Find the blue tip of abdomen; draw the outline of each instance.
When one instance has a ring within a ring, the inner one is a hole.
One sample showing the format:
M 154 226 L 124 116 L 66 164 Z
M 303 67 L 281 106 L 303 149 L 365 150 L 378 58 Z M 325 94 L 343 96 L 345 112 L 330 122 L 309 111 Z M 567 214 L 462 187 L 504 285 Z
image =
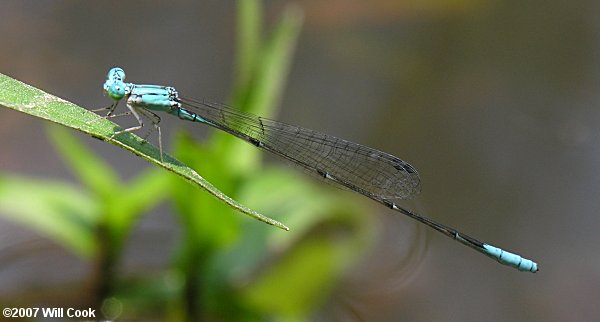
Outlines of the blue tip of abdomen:
M 528 271 L 534 273 L 538 271 L 537 263 L 531 260 L 524 258 L 519 255 L 503 250 L 503 249 L 486 244 L 483 245 L 483 246 L 487 254 L 492 257 L 497 259 L 501 263 L 515 268 L 521 271 Z

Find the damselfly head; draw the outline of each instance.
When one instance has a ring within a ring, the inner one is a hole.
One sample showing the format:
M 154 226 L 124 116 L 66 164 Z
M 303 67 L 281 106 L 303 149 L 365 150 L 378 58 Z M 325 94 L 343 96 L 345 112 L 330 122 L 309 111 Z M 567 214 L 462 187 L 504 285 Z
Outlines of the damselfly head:
M 123 82 L 125 78 L 125 74 L 123 69 L 118 67 L 113 67 L 115 68 L 110 69 L 108 73 L 107 78 L 103 86 L 105 94 L 109 96 L 115 100 L 120 100 L 125 96 L 126 92 L 126 84 Z

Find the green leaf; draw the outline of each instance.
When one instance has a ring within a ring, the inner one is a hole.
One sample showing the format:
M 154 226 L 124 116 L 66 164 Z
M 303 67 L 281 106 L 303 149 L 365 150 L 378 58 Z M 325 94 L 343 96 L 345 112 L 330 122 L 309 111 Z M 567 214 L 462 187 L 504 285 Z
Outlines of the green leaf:
M 309 239 L 304 240 L 282 258 L 276 265 L 272 265 L 267 268 L 265 273 L 257 277 L 244 290 L 242 294 L 251 305 L 271 315 L 276 314 L 292 318 L 304 318 L 317 307 L 322 304 L 329 295 L 333 286 L 339 279 L 343 271 L 353 259 L 357 256 L 352 249 L 348 246 L 352 244 L 345 240 L 353 237 L 341 238 L 334 233 L 330 235 L 320 234 Z M 281 290 L 289 290 L 283 297 Z
M 269 40 L 263 48 L 260 54 L 260 59 L 257 63 L 257 67 L 254 86 L 249 90 L 250 92 L 245 110 L 258 115 L 269 117 L 273 115 L 276 107 L 279 102 L 291 64 L 296 43 L 301 29 L 302 21 L 302 13 L 300 9 L 292 5 L 288 5 L 280 21 Z
M 81 131 L 101 140 L 109 142 L 129 151 L 159 166 L 180 176 L 191 183 L 199 186 L 231 207 L 251 217 L 285 230 L 290 230 L 281 223 L 256 212 L 240 204 L 224 194 L 194 171 L 171 156 L 166 154 L 161 158 L 158 148 L 148 143 L 138 136 L 131 133 L 124 133 L 112 138 L 113 133 L 119 129 L 118 125 L 70 102 L 69 102 L 2 74 L 0 74 L 0 105 L 59 124 Z
M 117 175 L 109 165 L 95 155 L 88 147 L 77 140 L 71 133 L 63 127 L 53 126 L 47 128 L 47 132 L 57 150 L 61 153 L 58 154 L 67 162 L 68 166 L 87 187 L 97 195 L 107 198 L 114 194 L 120 185 L 119 179 Z
M 233 92 L 233 105 L 240 110 L 265 117 L 272 117 L 275 112 L 284 88 L 292 61 L 294 51 L 302 25 L 302 14 L 300 9 L 292 5 L 288 5 L 280 21 L 265 44 L 261 44 L 259 35 L 260 27 L 258 4 L 253 1 L 241 1 L 240 5 L 241 14 L 238 22 L 239 26 L 247 29 L 239 35 L 239 42 L 238 67 L 242 70 L 237 73 L 236 86 Z M 231 170 L 241 173 L 248 173 L 256 170 L 261 156 L 255 148 L 237 139 L 225 134 L 219 134 L 214 144 L 221 149 L 220 156 L 229 166 Z M 240 158 L 241 154 L 245 158 Z
M 234 78 L 236 82 L 234 86 L 237 91 L 247 90 L 252 77 L 255 61 L 258 57 L 261 40 L 260 36 L 262 28 L 262 9 L 258 0 L 238 0 L 237 29 L 237 47 L 236 65 Z M 236 103 L 243 103 L 241 96 L 248 93 L 239 93 L 240 96 Z
M 98 218 L 98 212 L 93 200 L 79 188 L 63 183 L 18 177 L 0 176 L 0 214 L 10 220 L 20 223 L 49 237 L 80 256 L 89 257 L 96 251 L 95 228 Z
M 188 185 L 182 185 L 174 181 L 169 192 L 183 223 L 183 228 L 187 235 L 197 243 L 216 248 L 228 243 L 239 234 L 240 223 L 223 204 L 196 189 Z M 179 134 L 172 151 L 184 162 L 193 167 L 202 167 L 204 174 L 211 182 L 215 182 L 222 189 L 228 193 L 235 193 L 237 182 L 233 180 L 232 173 L 223 163 L 221 159 L 211 146 L 207 147 L 192 140 L 189 136 Z
M 164 172 L 153 168 L 146 170 L 139 175 L 129 184 L 123 184 L 114 172 L 111 167 L 94 154 L 89 148 L 74 137 L 65 127 L 49 127 L 48 132 L 54 144 L 61 153 L 60 154 L 67 162 L 71 170 L 75 171 L 79 179 L 99 197 L 99 202 L 106 209 L 102 209 L 106 216 L 103 220 L 110 226 L 120 227 L 123 231 L 127 230 L 142 213 L 151 208 L 167 196 L 165 192 L 168 183 L 168 179 Z

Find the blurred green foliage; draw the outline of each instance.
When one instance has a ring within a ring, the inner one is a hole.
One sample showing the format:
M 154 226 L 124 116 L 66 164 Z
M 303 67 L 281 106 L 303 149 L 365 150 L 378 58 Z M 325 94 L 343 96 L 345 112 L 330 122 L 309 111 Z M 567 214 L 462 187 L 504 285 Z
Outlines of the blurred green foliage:
M 185 165 L 201 172 L 205 178 L 229 196 L 289 224 L 291 231 L 287 232 L 239 216 L 221 199 L 157 167 L 145 169 L 129 182 L 122 182 L 113 169 L 71 135 L 65 127 L 50 127 L 48 133 L 60 154 L 81 182 L 81 186 L 55 181 L 5 175 L 0 176 L 0 214 L 55 241 L 81 258 L 93 263 L 91 305 L 100 308 L 108 318 L 130 319 L 149 318 L 174 321 L 183 320 L 307 320 L 322 306 L 342 274 L 361 254 L 371 238 L 372 228 L 362 207 L 338 193 L 311 181 L 293 171 L 275 166 L 263 167 L 261 153 L 251 146 L 224 133 L 214 132 L 209 140 L 198 144 L 185 132 L 178 133 L 173 152 Z M 273 114 L 282 93 L 301 25 L 301 13 L 294 5 L 286 8 L 281 19 L 269 36 L 263 39 L 261 8 L 259 0 L 239 0 L 238 49 L 232 104 L 243 111 L 268 117 Z M 144 215 L 164 200 L 172 204 L 182 229 L 177 248 L 173 250 L 172 263 L 160 276 L 145 276 L 142 271 L 135 278 L 118 276 L 116 272 L 131 231 Z M 74 114 L 67 114 L 62 117 L 67 123 Z M 106 136 L 115 130 L 109 124 Z M 149 144 L 140 144 L 139 149 L 148 149 Z M 18 99 L 17 95 L 4 100 Z

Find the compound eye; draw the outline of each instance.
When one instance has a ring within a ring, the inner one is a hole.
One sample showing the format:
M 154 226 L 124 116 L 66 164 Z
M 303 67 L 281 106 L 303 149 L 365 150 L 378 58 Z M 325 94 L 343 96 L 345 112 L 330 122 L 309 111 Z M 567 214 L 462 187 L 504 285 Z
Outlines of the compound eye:
M 124 81 L 125 77 L 125 74 L 123 69 L 118 67 L 113 67 L 115 68 L 110 69 L 107 76 L 107 79 L 114 81 Z
M 126 91 L 126 87 L 124 83 L 120 82 L 116 82 L 109 84 L 105 84 L 104 88 L 106 93 L 112 98 L 116 100 L 118 100 L 122 99 L 125 95 Z

